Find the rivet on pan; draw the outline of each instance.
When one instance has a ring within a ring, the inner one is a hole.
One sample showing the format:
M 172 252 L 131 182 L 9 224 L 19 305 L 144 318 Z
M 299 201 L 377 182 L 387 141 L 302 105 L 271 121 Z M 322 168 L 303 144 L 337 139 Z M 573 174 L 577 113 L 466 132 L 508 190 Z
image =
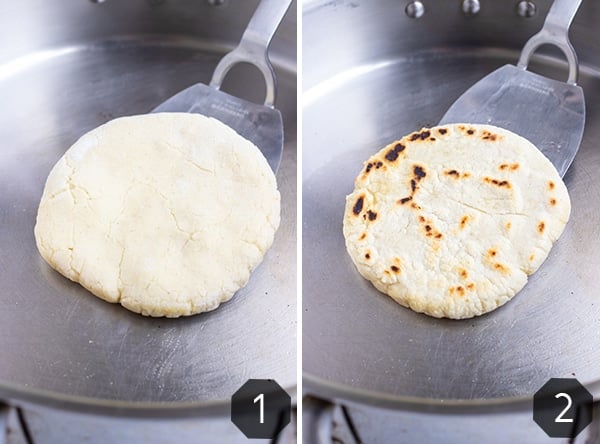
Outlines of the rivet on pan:
M 91 3 L 100 4 L 105 2 L 107 0 L 90 0 Z
M 417 19 L 423 16 L 425 12 L 425 8 L 422 2 L 417 0 L 416 0 L 407 4 L 405 10 L 406 15 L 411 18 L 417 18 Z
M 532 1 L 522 0 L 517 5 L 517 11 L 518 15 L 525 18 L 529 18 L 534 16 L 536 12 L 536 6 Z
M 212 6 L 221 6 L 225 4 L 225 0 L 208 0 L 208 4 Z
M 479 0 L 463 0 L 462 5 L 462 10 L 465 15 L 475 15 L 479 13 L 480 9 L 480 4 Z

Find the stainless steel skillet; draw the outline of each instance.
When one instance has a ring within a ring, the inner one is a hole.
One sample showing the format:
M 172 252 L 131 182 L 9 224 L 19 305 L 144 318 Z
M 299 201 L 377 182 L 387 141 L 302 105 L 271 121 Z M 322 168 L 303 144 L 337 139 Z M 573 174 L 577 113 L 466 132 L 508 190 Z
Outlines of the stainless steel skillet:
M 296 24 L 293 6 L 272 42 L 270 54 L 279 79 L 277 108 L 282 112 L 286 133 L 285 154 L 276 178 L 282 195 L 282 224 L 272 248 L 246 288 L 216 312 L 178 320 L 144 318 L 99 300 L 49 269 L 36 252 L 32 229 L 44 181 L 53 164 L 81 134 L 116 116 L 150 112 L 155 106 L 182 89 L 200 81 L 207 83 L 220 57 L 236 45 L 258 2 L 231 0 L 218 7 L 218 2 L 190 2 L 186 0 L 114 2 L 75 1 L 59 7 L 40 0 L 29 0 L 0 5 L 0 94 L 2 98 L 0 136 L 3 143 L 0 149 L 0 398 L 16 402 L 23 400 L 82 411 L 163 416 L 208 413 L 227 414 L 229 397 L 248 378 L 272 378 L 291 391 L 296 380 L 295 335 L 296 330 L 295 229 L 295 84 Z M 231 94 L 263 103 L 265 87 L 261 74 L 234 67 L 222 88 Z
M 468 87 L 498 67 L 517 59 L 524 42 L 540 29 L 551 1 L 536 1 L 537 11 L 532 17 L 520 16 L 513 2 L 494 1 L 482 2 L 478 14 L 464 15 L 460 2 L 428 1 L 422 18 L 409 18 L 400 2 L 382 0 L 374 2 L 305 2 L 303 12 L 304 81 L 303 120 L 303 352 L 304 387 L 309 393 L 332 399 L 345 399 L 392 408 L 452 412 L 480 412 L 529 408 L 531 395 L 551 377 L 576 377 L 598 396 L 600 392 L 600 304 L 598 300 L 600 249 L 597 227 L 600 216 L 600 188 L 596 180 L 600 157 L 595 141 L 600 135 L 598 117 L 600 62 L 595 27 L 600 13 L 594 2 L 584 2 L 571 28 L 571 40 L 580 58 L 580 80 L 588 105 L 588 120 L 579 154 L 565 178 L 573 204 L 572 220 L 546 262 L 513 301 L 489 315 L 466 321 L 436 320 L 403 308 L 376 290 L 357 273 L 345 250 L 342 228 L 344 201 L 364 160 L 390 141 L 419 128 L 436 124 L 448 108 Z M 567 68 L 560 55 L 543 51 L 531 61 L 530 69 L 553 78 L 564 79 Z M 327 25 L 328 34 L 320 32 Z

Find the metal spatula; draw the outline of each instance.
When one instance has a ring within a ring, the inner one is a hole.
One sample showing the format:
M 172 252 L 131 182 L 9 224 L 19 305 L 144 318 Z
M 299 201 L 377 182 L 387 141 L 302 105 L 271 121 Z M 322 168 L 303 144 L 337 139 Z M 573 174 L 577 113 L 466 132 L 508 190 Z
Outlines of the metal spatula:
M 577 85 L 578 67 L 577 56 L 568 38 L 568 29 L 582 0 L 554 0 L 541 31 L 529 39 L 522 51 L 517 66 L 505 65 L 485 77 L 470 88 L 452 105 L 441 120 L 440 124 L 455 123 L 482 123 L 494 125 L 508 129 L 528 139 L 539 148 L 554 165 L 561 176 L 565 174 L 577 152 L 583 135 L 585 119 L 585 106 L 583 90 Z M 550 79 L 526 70 L 531 56 L 537 48 L 544 44 L 556 45 L 564 53 L 568 61 L 569 71 L 567 83 Z
M 253 15 L 237 47 L 221 59 L 214 72 L 209 85 L 198 83 L 191 86 L 168 99 L 151 112 L 182 112 L 199 113 L 216 118 L 233 128 L 241 135 L 255 144 L 262 152 L 272 169 L 276 172 L 280 163 L 283 146 L 283 124 L 280 112 L 274 108 L 276 92 L 276 77 L 268 56 L 268 46 L 292 0 L 262 0 Z M 241 62 L 247 62 L 258 68 L 264 76 L 266 84 L 266 96 L 264 105 L 256 104 L 225 93 L 219 90 L 227 72 L 236 64 Z

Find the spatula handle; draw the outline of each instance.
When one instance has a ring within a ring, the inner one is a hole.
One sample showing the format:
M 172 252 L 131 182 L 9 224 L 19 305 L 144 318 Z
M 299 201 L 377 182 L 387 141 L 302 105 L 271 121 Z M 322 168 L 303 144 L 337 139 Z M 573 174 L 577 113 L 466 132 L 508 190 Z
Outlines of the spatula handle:
M 239 44 L 236 48 L 221 59 L 214 72 L 209 85 L 219 90 L 228 71 L 236 64 L 242 62 L 250 63 L 258 68 L 263 75 L 266 83 L 266 96 L 264 104 L 273 108 L 276 96 L 276 77 L 268 56 L 268 48 L 271 40 L 290 5 L 293 0 L 262 0 L 251 18 Z
M 530 58 L 538 47 L 545 44 L 550 44 L 559 48 L 565 55 L 567 59 L 569 67 L 569 73 L 567 83 L 575 85 L 578 77 L 578 61 L 577 56 L 568 36 L 569 28 L 582 0 L 554 0 L 554 1 L 546 17 L 543 28 L 536 34 L 528 40 L 521 53 L 517 66 L 526 69 L 529 63 Z
M 582 2 L 582 0 L 555 0 L 552 5 L 546 17 L 544 27 L 552 26 L 566 34 L 567 34 L 572 21 Z
M 306 395 L 303 398 L 302 416 L 303 414 L 303 431 L 304 441 L 315 444 L 323 444 L 331 442 L 333 423 L 333 417 L 335 405 L 328 401 L 313 397 L 314 396 Z

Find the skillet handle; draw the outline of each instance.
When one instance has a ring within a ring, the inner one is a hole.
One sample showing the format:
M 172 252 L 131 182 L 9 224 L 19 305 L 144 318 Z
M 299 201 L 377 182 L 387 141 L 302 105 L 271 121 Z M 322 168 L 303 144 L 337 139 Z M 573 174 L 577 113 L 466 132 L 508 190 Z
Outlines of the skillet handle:
M 10 406 L 0 401 L 0 444 L 6 444 L 8 435 L 8 417 L 11 410 Z
M 216 67 L 209 85 L 218 90 L 229 70 L 236 64 L 242 62 L 250 63 L 260 70 L 266 82 L 266 91 L 265 106 L 273 107 L 276 96 L 276 77 L 268 56 L 268 48 L 271 40 L 290 5 L 293 0 L 262 0 L 253 15 L 246 29 L 238 46 L 222 58 Z
M 517 66 L 523 69 L 527 68 L 531 57 L 537 48 L 544 44 L 548 44 L 556 46 L 564 53 L 568 61 L 569 71 L 567 83 L 569 84 L 576 85 L 578 77 L 578 61 L 577 56 L 568 36 L 569 28 L 582 0 L 554 0 L 544 22 L 542 29 L 528 40 L 521 53 Z
M 330 444 L 333 430 L 333 412 L 335 407 L 333 403 L 308 395 L 304 395 L 302 402 L 302 419 L 303 441 L 312 444 Z

